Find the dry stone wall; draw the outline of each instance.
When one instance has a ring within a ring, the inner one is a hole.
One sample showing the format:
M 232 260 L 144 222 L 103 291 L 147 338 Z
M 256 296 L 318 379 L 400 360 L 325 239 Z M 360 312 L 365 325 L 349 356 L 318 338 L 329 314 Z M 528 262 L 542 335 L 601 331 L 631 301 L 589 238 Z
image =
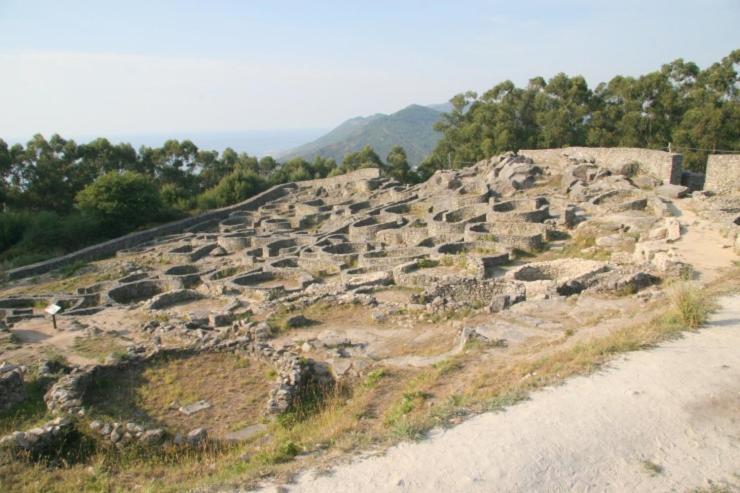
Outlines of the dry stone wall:
M 706 176 L 704 189 L 715 192 L 736 192 L 740 191 L 740 154 L 715 155 L 708 156 L 706 171 Z
M 612 148 L 567 147 L 559 149 L 535 149 L 521 150 L 517 153 L 530 158 L 537 162 L 552 164 L 564 164 L 574 159 L 592 161 L 596 164 L 614 170 L 619 170 L 624 166 L 635 162 L 641 164 L 647 172 L 651 173 L 666 183 L 677 184 L 681 183 L 683 156 L 679 154 L 647 149 L 618 147 Z

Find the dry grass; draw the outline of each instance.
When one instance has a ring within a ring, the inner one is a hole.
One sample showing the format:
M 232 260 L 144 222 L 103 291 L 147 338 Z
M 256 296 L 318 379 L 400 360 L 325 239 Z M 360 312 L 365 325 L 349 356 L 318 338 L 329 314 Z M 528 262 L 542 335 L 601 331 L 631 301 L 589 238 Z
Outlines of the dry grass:
M 123 352 L 125 347 L 121 340 L 109 334 L 103 334 L 89 337 L 76 337 L 71 347 L 73 352 L 85 358 L 102 361 L 110 354 L 118 354 Z
M 168 430 L 186 432 L 197 427 L 206 426 L 211 434 L 217 436 L 260 421 L 270 388 L 275 376 L 274 370 L 264 363 L 232 354 L 205 353 L 187 357 L 161 359 L 150 366 L 113 374 L 99 381 L 91 396 L 90 403 L 97 416 L 120 421 L 132 420 L 166 426 Z M 211 404 L 210 408 L 189 416 L 179 413 L 178 408 L 204 399 Z

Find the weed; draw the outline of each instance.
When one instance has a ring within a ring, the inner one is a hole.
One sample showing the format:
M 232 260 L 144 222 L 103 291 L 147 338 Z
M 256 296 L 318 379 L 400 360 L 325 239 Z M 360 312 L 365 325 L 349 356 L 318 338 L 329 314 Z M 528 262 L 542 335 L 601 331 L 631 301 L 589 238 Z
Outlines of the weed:
M 70 264 L 69 264 L 58 269 L 57 271 L 63 278 L 67 278 L 71 277 L 75 275 L 88 266 L 87 262 L 80 260 Z
M 390 427 L 390 432 L 392 436 L 398 439 L 402 439 L 418 440 L 423 438 L 429 429 L 429 425 L 420 421 L 403 416 L 402 418 L 392 423 Z
M 428 259 L 419 259 L 416 263 L 417 267 L 420 269 L 432 268 L 436 267 L 441 263 L 439 262 L 434 260 Z
M 278 444 L 272 449 L 258 453 L 253 458 L 254 462 L 267 465 L 272 464 L 278 464 L 288 462 L 300 453 L 300 448 L 295 442 L 288 440 Z
M 488 400 L 485 405 L 485 409 L 489 411 L 502 411 L 504 409 L 529 398 L 526 392 L 520 390 L 516 390 L 500 394 Z
M 364 386 L 368 388 L 372 388 L 382 379 L 388 375 L 388 371 L 383 368 L 379 368 L 368 373 L 365 379 Z
M 707 318 L 710 312 L 711 306 L 706 296 L 701 289 L 687 281 L 683 281 L 675 286 L 670 294 L 671 301 L 679 321 L 689 328 L 694 329 L 701 325 Z
M 663 467 L 649 460 L 643 460 L 642 463 L 643 468 L 652 476 L 656 476 L 660 474 L 664 471 Z

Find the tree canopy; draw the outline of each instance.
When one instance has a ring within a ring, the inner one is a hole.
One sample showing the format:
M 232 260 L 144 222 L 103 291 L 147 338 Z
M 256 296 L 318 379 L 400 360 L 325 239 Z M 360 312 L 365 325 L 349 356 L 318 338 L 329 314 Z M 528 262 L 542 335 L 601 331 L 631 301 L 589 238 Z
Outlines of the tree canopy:
M 736 50 L 718 62 L 701 71 L 696 64 L 679 59 L 665 65 L 659 70 L 636 78 L 617 76 L 591 90 L 582 76 L 570 77 L 561 73 L 547 81 L 541 77 L 532 78 L 525 88 L 516 87 L 511 81 L 503 81 L 481 95 L 471 92 L 459 94 L 451 99 L 453 109 L 443 117 L 436 127 L 443 135 L 435 150 L 419 167 L 420 176 L 427 177 L 437 169 L 449 167 L 461 167 L 502 152 L 530 148 L 548 148 L 568 146 L 622 146 L 661 149 L 669 145 L 683 153 L 687 168 L 702 171 L 707 153 L 714 149 L 740 150 L 740 107 L 737 66 L 740 61 L 740 50 Z

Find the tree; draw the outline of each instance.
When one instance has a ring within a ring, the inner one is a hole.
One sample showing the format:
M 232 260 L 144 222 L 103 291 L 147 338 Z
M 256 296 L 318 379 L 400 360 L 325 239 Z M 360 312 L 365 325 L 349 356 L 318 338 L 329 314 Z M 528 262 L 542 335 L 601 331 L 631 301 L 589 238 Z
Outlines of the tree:
M 78 193 L 75 200 L 78 208 L 84 213 L 96 218 L 108 234 L 120 234 L 156 220 L 161 211 L 162 205 L 158 189 L 151 179 L 142 174 L 127 171 L 122 173 L 116 172 L 110 172 L 102 175 Z
M 413 174 L 410 166 L 407 160 L 407 156 L 404 148 L 398 145 L 394 145 L 388 155 L 386 159 L 388 167 L 388 174 L 402 183 L 407 183 L 412 181 Z
M 344 171 L 353 171 L 361 168 L 374 167 L 384 168 L 384 164 L 380 158 L 371 146 L 367 145 L 360 150 L 346 155 L 343 160 L 342 167 Z
M 266 183 L 260 176 L 246 169 L 239 167 L 231 173 L 223 178 L 216 186 L 204 192 L 198 196 L 197 201 L 198 208 L 202 210 L 222 207 L 240 202 L 264 190 Z

